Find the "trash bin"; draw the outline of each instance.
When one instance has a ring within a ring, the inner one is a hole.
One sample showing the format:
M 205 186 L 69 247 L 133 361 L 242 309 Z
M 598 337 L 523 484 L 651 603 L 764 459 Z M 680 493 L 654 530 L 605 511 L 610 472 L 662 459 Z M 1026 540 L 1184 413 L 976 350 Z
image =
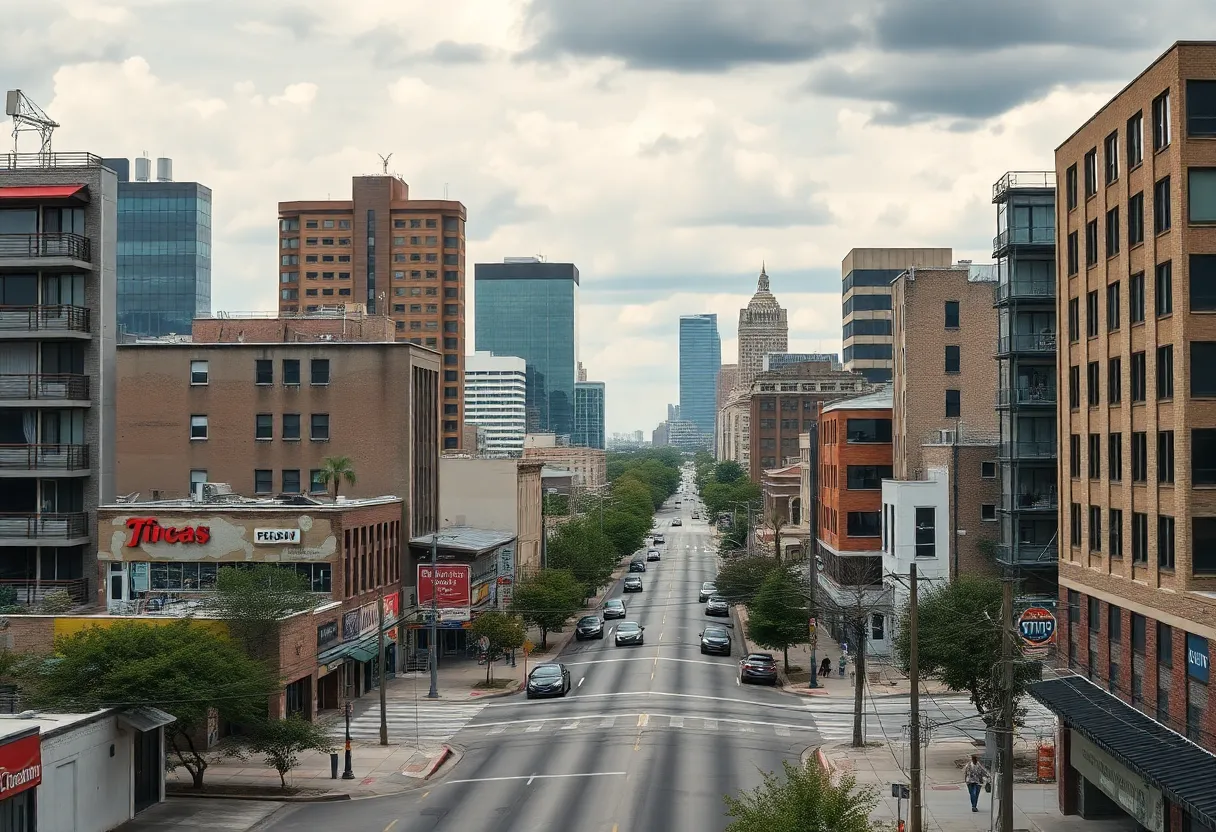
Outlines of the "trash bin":
M 335 752 L 330 754 L 331 770 L 331 779 L 338 779 L 339 759 L 339 754 Z

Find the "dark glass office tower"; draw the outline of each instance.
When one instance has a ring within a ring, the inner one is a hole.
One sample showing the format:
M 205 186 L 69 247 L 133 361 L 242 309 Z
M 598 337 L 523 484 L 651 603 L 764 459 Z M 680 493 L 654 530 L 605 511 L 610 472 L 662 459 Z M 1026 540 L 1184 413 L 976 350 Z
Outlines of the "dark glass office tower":
M 710 439 L 714 436 L 716 421 L 717 376 L 721 367 L 721 346 L 716 314 L 683 315 L 679 320 L 679 371 L 680 419 L 694 423 L 701 436 Z
M 172 164 L 170 159 L 156 159 L 156 180 L 151 179 L 151 159 L 135 159 L 136 179 L 130 179 L 128 159 L 105 159 L 104 164 L 119 175 L 117 281 L 117 319 L 120 330 L 128 335 L 151 336 L 191 333 L 193 318 L 211 314 L 211 190 L 196 182 L 172 182 Z
M 578 381 L 575 386 L 574 430 L 571 440 L 572 445 L 602 450 L 605 449 L 605 412 L 606 386 L 604 382 L 594 381 Z
M 475 350 L 522 358 L 526 363 L 527 380 L 526 401 L 528 433 L 542 432 L 568 436 L 574 433 L 574 393 L 576 378 L 578 269 L 571 263 L 546 263 L 534 258 L 509 258 L 502 263 L 475 264 Z

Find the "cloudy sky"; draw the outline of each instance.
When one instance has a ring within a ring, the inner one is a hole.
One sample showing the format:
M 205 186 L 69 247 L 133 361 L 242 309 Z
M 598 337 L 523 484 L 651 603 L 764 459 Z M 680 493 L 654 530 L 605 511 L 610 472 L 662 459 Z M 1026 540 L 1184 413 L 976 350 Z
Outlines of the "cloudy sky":
M 840 349 L 840 260 L 854 246 L 951 246 L 958 257 L 987 263 L 995 224 L 990 187 L 1006 170 L 1051 169 L 1055 145 L 1175 40 L 1216 35 L 1211 0 L 1020 0 L 854 0 L 848 4 L 797 0 L 353 0 L 337 4 L 324 0 L 4 0 L 0 77 L 6 88 L 20 87 L 61 123 L 55 147 L 114 156 L 171 156 L 178 180 L 200 180 L 215 192 L 213 306 L 217 311 L 275 308 L 277 201 L 348 196 L 350 176 L 377 172 L 382 153 L 419 198 L 457 198 L 468 206 L 469 263 L 533 254 L 576 263 L 582 274 L 581 356 L 592 378 L 608 382 L 608 431 L 652 429 L 678 397 L 676 336 L 680 314 L 717 312 L 727 363 L 736 355 L 735 325 L 764 259 L 778 299 L 790 310 L 792 351 Z

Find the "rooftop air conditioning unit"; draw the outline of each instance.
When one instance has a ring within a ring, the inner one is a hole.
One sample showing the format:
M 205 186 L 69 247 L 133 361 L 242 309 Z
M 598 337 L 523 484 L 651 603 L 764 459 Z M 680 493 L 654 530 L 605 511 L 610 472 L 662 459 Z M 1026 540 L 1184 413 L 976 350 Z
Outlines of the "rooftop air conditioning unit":
M 951 445 L 956 443 L 957 437 L 957 432 L 954 430 L 938 430 L 938 443 L 941 444 Z

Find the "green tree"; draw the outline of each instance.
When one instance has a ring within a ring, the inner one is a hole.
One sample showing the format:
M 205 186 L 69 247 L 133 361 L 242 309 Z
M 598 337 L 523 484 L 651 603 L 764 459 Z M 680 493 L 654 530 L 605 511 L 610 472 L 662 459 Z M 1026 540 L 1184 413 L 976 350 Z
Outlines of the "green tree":
M 599 587 L 608 581 L 617 561 L 617 551 L 612 540 L 606 532 L 600 530 L 598 518 L 590 515 L 565 522 L 551 535 L 547 545 L 547 566 L 551 569 L 569 571 L 582 585 L 581 599 L 594 594 Z
M 194 739 L 207 731 L 209 711 L 216 711 L 220 720 L 238 726 L 253 726 L 266 717 L 268 697 L 279 690 L 279 681 L 266 665 L 248 656 L 236 642 L 195 621 L 183 619 L 159 625 L 137 622 L 122 622 L 107 626 L 96 626 L 55 640 L 52 660 L 31 662 L 23 680 L 31 708 L 80 714 L 111 706 L 154 706 L 173 714 L 177 720 L 166 728 L 168 749 L 190 773 L 195 788 L 201 788 L 208 763 L 204 750 L 197 747 Z
M 725 484 L 732 484 L 747 479 L 747 474 L 740 464 L 732 460 L 727 460 L 717 464 L 713 472 L 714 481 Z
M 761 556 L 735 558 L 725 563 L 719 571 L 715 581 L 718 593 L 733 603 L 746 605 L 750 607 L 767 578 L 772 574 L 780 570 L 780 566 L 774 559 Z
M 511 612 L 519 616 L 527 625 L 537 627 L 541 633 L 541 648 L 547 648 L 547 637 L 550 632 L 560 632 L 571 617 L 581 609 L 584 599 L 584 586 L 570 571 L 554 569 L 543 569 L 533 577 L 521 580 L 514 588 Z
M 718 554 L 724 557 L 733 557 L 746 550 L 750 531 L 748 519 L 745 515 L 739 515 L 723 533 L 719 539 Z
M 216 617 L 226 622 L 231 635 L 255 659 L 268 659 L 277 648 L 277 641 L 266 637 L 278 633 L 279 621 L 286 616 L 316 607 L 319 598 L 311 593 L 308 580 L 295 570 L 274 564 L 257 564 L 250 567 L 224 567 L 218 571 L 216 589 L 207 602 L 207 608 Z
M 788 653 L 789 647 L 809 640 L 809 612 L 803 588 L 787 569 L 779 567 L 770 572 L 764 579 L 748 608 L 748 620 L 747 633 L 751 640 L 762 647 L 782 651 L 785 671 L 790 672 Z
M 742 479 L 727 483 L 714 481 L 707 484 L 701 493 L 701 497 L 710 516 L 716 516 L 724 511 L 744 515 L 749 507 L 755 510 L 761 506 L 762 500 L 759 486 L 747 479 Z
M 763 785 L 737 796 L 725 795 L 728 816 L 733 819 L 725 832 L 878 832 L 880 826 L 870 820 L 870 815 L 878 805 L 878 794 L 872 787 L 858 788 L 854 776 L 842 774 L 836 782 L 816 764 L 804 768 L 784 760 L 784 777 L 774 772 L 763 773 Z
M 335 750 L 335 743 L 323 725 L 309 721 L 296 714 L 281 720 L 273 719 L 260 720 L 239 742 L 230 746 L 228 754 L 243 759 L 254 754 L 261 754 L 266 765 L 279 773 L 282 790 L 287 790 L 286 775 L 299 765 L 301 753 L 312 751 L 330 753 Z
M 951 582 L 921 593 L 918 608 L 918 662 L 923 676 L 936 678 L 952 691 L 969 693 L 972 703 L 986 723 L 992 726 L 999 715 L 1004 688 L 999 669 L 1002 656 L 1002 587 L 1000 579 L 963 575 Z M 908 605 L 902 610 L 894 644 L 897 661 L 907 670 L 911 631 L 908 624 Z M 1038 675 L 1036 665 L 1015 661 L 1014 695 L 1020 699 L 1026 685 Z
M 486 684 L 492 683 L 494 660 L 510 650 L 518 649 L 523 646 L 526 636 L 525 628 L 518 617 L 498 611 L 490 611 L 484 613 L 472 622 L 469 632 L 472 637 L 479 639 L 484 637 L 488 640 Z
M 342 484 L 353 486 L 357 483 L 357 477 L 351 457 L 343 456 L 323 458 L 319 476 L 321 483 L 331 492 L 335 501 L 339 495 Z

